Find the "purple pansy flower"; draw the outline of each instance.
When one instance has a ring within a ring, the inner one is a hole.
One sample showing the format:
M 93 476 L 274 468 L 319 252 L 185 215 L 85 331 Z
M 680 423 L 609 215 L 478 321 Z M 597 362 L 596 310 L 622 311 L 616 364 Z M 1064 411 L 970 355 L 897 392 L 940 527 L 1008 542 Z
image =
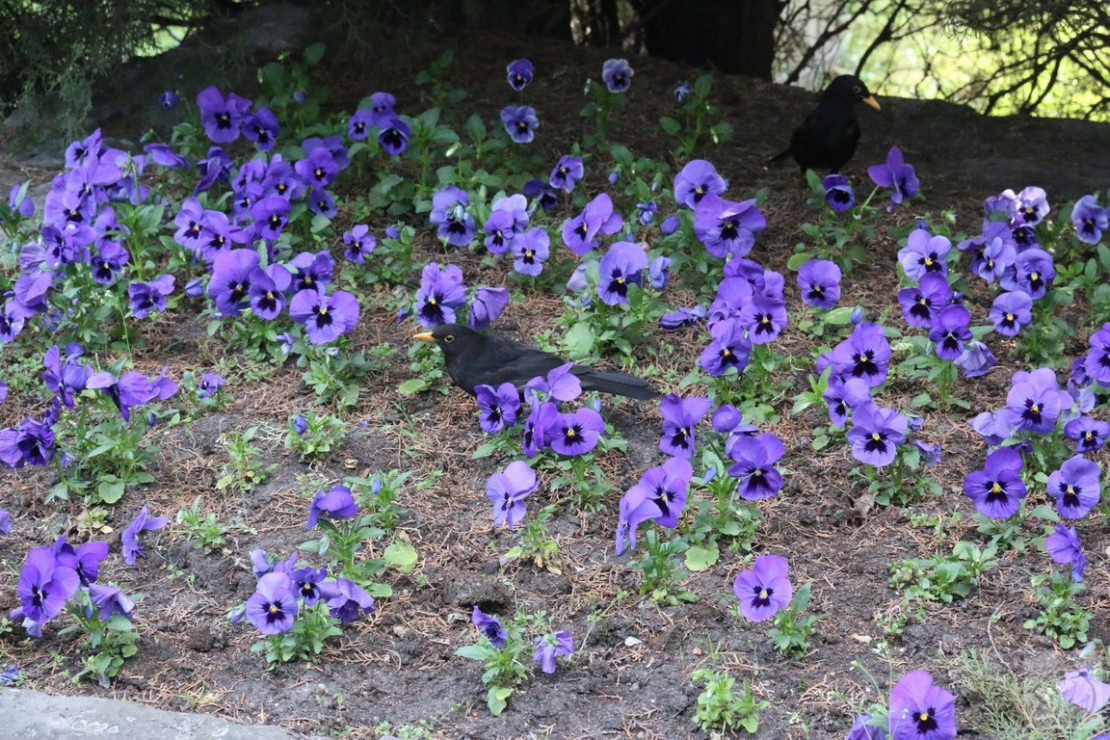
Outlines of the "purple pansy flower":
M 383 125 L 379 123 L 380 129 L 378 139 L 380 145 L 385 152 L 392 156 L 398 156 L 405 151 L 409 138 L 412 134 L 411 126 L 397 115 L 389 115 Z
M 1085 416 L 1081 416 L 1067 422 L 1063 430 L 1065 438 L 1076 442 L 1076 452 L 1082 453 L 1091 452 L 1101 449 L 1110 435 L 1110 423 Z
M 904 318 L 909 325 L 930 330 L 934 324 L 937 313 L 952 302 L 954 294 L 945 276 L 939 273 L 927 273 L 921 277 L 919 286 L 911 286 L 900 290 L 897 296 Z
M 676 176 L 674 182 L 674 198 L 676 203 L 684 205 L 692 210 L 696 208 L 702 199 L 707 195 L 721 195 L 727 188 L 727 183 L 718 173 L 713 164 L 705 160 L 698 159 L 689 161 Z
M 1068 527 L 1063 524 L 1057 523 L 1053 532 L 1045 538 L 1045 547 L 1053 561 L 1062 564 L 1070 564 L 1072 568 L 1072 580 L 1076 583 L 1083 583 L 1083 573 L 1086 562 L 1078 535 L 1075 527 Z
M 789 564 L 785 558 L 777 555 L 763 555 L 756 558 L 751 569 L 739 573 L 734 582 L 734 590 L 739 602 L 741 614 L 750 621 L 761 622 L 771 617 L 792 600 L 793 586 L 788 578 Z
M 1100 470 L 1098 464 L 1077 455 L 1065 461 L 1061 467 L 1050 474 L 1046 486 L 1048 493 L 1056 499 L 1056 508 L 1061 517 L 1068 519 L 1078 519 L 1084 517 L 1100 500 Z
M 144 505 L 135 518 L 124 531 L 121 538 L 123 554 L 128 565 L 134 565 L 139 557 L 145 557 L 140 540 L 142 532 L 163 529 L 168 521 L 165 517 L 149 517 L 148 507 Z
M 549 248 L 550 238 L 546 230 L 541 227 L 535 227 L 513 238 L 510 244 L 510 250 L 514 258 L 513 268 L 523 275 L 536 276 L 542 272 L 544 264 L 550 256 Z
M 862 404 L 855 409 L 852 416 L 852 427 L 847 433 L 848 440 L 851 444 L 853 457 L 860 462 L 877 467 L 885 466 L 894 461 L 897 446 L 905 440 L 905 433 L 908 426 L 908 419 L 895 410 L 879 408 L 874 402 L 869 401 Z
M 1088 338 L 1089 349 L 1085 360 L 1084 369 L 1089 378 L 1105 386 L 1110 386 L 1110 322 L 1107 322 Z
M 270 572 L 260 577 L 254 593 L 247 601 L 245 613 L 247 618 L 255 628 L 265 635 L 275 635 L 289 631 L 292 627 L 298 611 L 298 604 L 293 583 L 289 574 L 285 572 Z
M 888 719 L 888 729 L 891 740 L 955 740 L 957 733 L 955 718 L 955 700 L 952 694 L 935 685 L 931 675 L 926 670 L 915 670 L 900 678 L 891 691 Z
M 141 319 L 145 318 L 155 311 L 164 312 L 166 307 L 166 297 L 173 292 L 175 280 L 173 275 L 165 274 L 157 277 L 148 283 L 133 282 L 128 285 L 128 295 L 132 313 L 137 318 Z
M 467 324 L 470 329 L 483 330 L 499 317 L 504 309 L 509 305 L 510 297 L 508 289 L 503 287 L 481 287 L 476 292 L 469 308 Z
M 303 324 L 310 343 L 315 344 L 324 344 L 352 331 L 357 324 L 360 314 L 360 306 L 354 295 L 346 291 L 338 290 L 328 297 L 322 287 L 316 290 L 308 289 L 297 292 L 289 302 L 289 315 L 295 322 Z
M 737 317 L 738 322 L 747 329 L 749 339 L 753 345 L 767 343 L 774 340 L 786 327 L 788 319 L 785 303 L 782 299 L 762 294 L 756 294 L 753 299 L 742 307 Z
M 280 123 L 273 111 L 266 107 L 262 107 L 253 112 L 247 114 L 242 121 L 242 132 L 245 138 L 255 143 L 260 151 L 270 151 L 273 147 L 276 139 L 280 132 Z
M 611 198 L 607 193 L 601 193 L 588 203 L 580 214 L 564 222 L 561 233 L 564 244 L 577 255 L 582 256 L 598 247 L 597 237 L 610 235 L 619 231 L 623 225 L 623 219 L 620 214 L 615 212 Z
M 1028 294 L 1020 290 L 1015 290 L 999 294 L 994 300 L 988 314 L 994 325 L 996 331 L 1005 336 L 1016 336 L 1022 328 L 1032 323 L 1032 316 L 1031 312 L 1033 301 Z
M 802 303 L 826 310 L 832 309 L 838 302 L 841 294 L 840 281 L 842 276 L 840 268 L 832 261 L 820 259 L 811 259 L 802 265 L 798 272 L 797 283 L 801 291 Z
M 873 718 L 869 713 L 865 712 L 857 716 L 844 740 L 887 740 L 886 726 L 886 718 L 881 716 L 877 719 Z M 880 721 L 883 724 L 875 724 Z
M 892 147 L 888 153 L 886 163 L 879 165 L 874 165 L 867 167 L 869 176 L 875 184 L 881 187 L 893 188 L 891 195 L 891 205 L 899 205 L 906 199 L 912 198 L 917 194 L 920 184 L 912 166 L 905 163 L 902 153 L 898 147 Z
M 554 673 L 556 669 L 556 658 L 570 656 L 574 650 L 574 642 L 572 634 L 567 630 L 563 630 L 538 637 L 533 643 L 536 648 L 533 654 L 533 661 L 540 664 L 541 670 L 548 674 Z
M 683 399 L 674 394 L 667 394 L 660 399 L 659 408 L 662 418 L 663 434 L 659 443 L 659 449 L 666 454 L 684 458 L 693 458 L 695 446 L 695 426 L 708 412 L 712 404 L 708 397 L 691 397 Z
M 929 338 L 934 344 L 937 357 L 946 360 L 957 360 L 964 352 L 964 343 L 969 341 L 973 338 L 970 328 L 970 312 L 963 306 L 959 304 L 951 304 L 940 310 L 936 315 L 932 326 L 929 332 Z
M 1095 195 L 1085 195 L 1076 202 L 1071 214 L 1071 219 L 1075 229 L 1077 239 L 1087 244 L 1098 244 L 1102 237 L 1103 232 L 1107 230 L 1110 225 L 1110 208 L 1098 207 Z
M 495 526 L 506 526 L 514 529 L 524 516 L 526 509 L 523 499 L 537 489 L 538 483 L 535 472 L 525 461 L 517 460 L 508 464 L 503 471 L 492 474 L 488 479 L 486 485 L 486 493 L 493 505 L 493 521 Z
M 634 71 L 626 59 L 610 59 L 603 62 L 602 79 L 610 93 L 622 93 L 629 89 Z
M 344 256 L 348 261 L 363 265 L 366 256 L 373 253 L 377 245 L 376 238 L 368 233 L 369 227 L 365 224 L 357 224 L 348 231 L 344 232 L 342 239 L 345 246 Z
M 23 619 L 41 626 L 61 613 L 68 599 L 77 593 L 81 583 L 77 571 L 59 563 L 56 558 L 53 548 L 46 546 L 31 549 L 26 556 L 25 563 L 21 570 L 16 590 L 20 603 Z
M 963 488 L 965 495 L 972 499 L 978 512 L 984 516 L 1000 519 L 1005 519 L 1014 515 L 1019 510 L 1021 502 L 1027 495 L 1027 490 L 1020 474 L 1023 467 L 1023 460 L 1021 454 L 1015 446 L 1009 446 L 998 449 L 987 456 L 983 469 L 971 472 L 964 479 Z
M 947 263 L 946 258 L 952 247 L 950 240 L 942 235 L 933 236 L 926 229 L 918 228 L 911 232 L 907 239 L 907 245 L 898 252 L 898 259 L 907 277 L 918 282 L 926 273 L 935 273 L 947 274 Z
M 226 382 L 224 378 L 214 373 L 204 373 L 201 377 L 197 384 L 196 390 L 198 398 L 207 398 L 217 393 Z
M 200 113 L 201 122 L 206 134 L 215 143 L 230 143 L 238 138 L 243 117 L 251 107 L 251 101 L 230 92 L 225 98 L 218 88 L 211 86 L 198 93 L 196 102 Z
M 597 292 L 602 301 L 608 305 L 628 304 L 628 287 L 634 284 L 638 287 L 642 285 L 644 271 L 648 266 L 647 254 L 639 244 L 625 241 L 613 243 L 599 262 L 599 274 Z
M 329 608 L 329 614 L 345 625 L 357 620 L 361 613 L 369 614 L 374 611 L 375 606 L 373 597 L 364 589 L 354 582 L 344 578 L 337 578 L 320 583 L 321 597 Z
M 468 211 L 469 201 L 469 193 L 454 185 L 439 189 L 433 196 L 432 209 L 429 215 L 429 220 L 432 225 L 437 227 L 437 234 L 448 245 L 459 247 L 467 247 L 472 240 L 476 229 L 475 217 Z
M 1058 684 L 1058 689 L 1064 700 L 1081 708 L 1092 715 L 1099 713 L 1110 703 L 1110 685 L 1095 678 L 1092 674 L 1091 666 L 1084 666 L 1074 671 L 1068 672 Z
M 496 389 L 489 385 L 482 384 L 475 387 L 476 400 L 480 411 L 480 426 L 486 433 L 495 434 L 515 423 L 520 407 L 520 399 L 518 389 L 510 382 L 504 382 Z
M 568 193 L 573 191 L 576 183 L 581 180 L 584 174 L 583 160 L 580 156 L 563 155 L 557 162 L 549 177 L 549 183 L 551 187 Z M 524 190 L 527 194 L 527 184 Z
M 825 200 L 838 214 L 848 210 L 855 204 L 854 193 L 846 176 L 838 174 L 830 174 L 823 179 L 822 184 L 825 190 Z
M 415 315 L 419 323 L 427 329 L 445 323 L 454 323 L 456 316 L 455 309 L 467 303 L 462 271 L 458 266 L 451 264 L 442 269 L 437 263 L 429 263 L 422 269 L 420 289 L 417 294 Z
M 780 438 L 772 434 L 766 433 L 752 436 L 738 436 L 730 440 L 729 453 L 735 462 L 728 470 L 729 475 L 738 480 L 737 491 L 741 499 L 752 501 L 764 499 L 776 495 L 781 488 L 783 483 L 782 474 L 773 466 L 784 454 L 784 446 Z
M 1040 368 L 1031 372 L 1019 371 L 1012 376 L 1012 386 L 1007 396 L 1007 404 L 1005 408 L 1007 420 L 1013 429 L 1017 431 L 1047 434 L 1052 431 L 1061 412 L 1072 404 L 1069 396 L 1059 388 L 1054 371 L 1049 368 Z
M 564 455 L 580 455 L 590 452 L 597 444 L 605 428 L 603 420 L 599 413 L 591 408 L 581 408 L 571 413 L 558 413 L 547 430 L 549 446 L 557 452 Z
M 508 83 L 514 90 L 519 91 L 523 90 L 526 86 L 532 82 L 534 73 L 533 65 L 528 59 L 522 58 L 518 58 L 508 64 L 506 70 Z
M 499 650 L 504 649 L 507 643 L 508 634 L 498 619 L 494 617 L 484 614 L 477 605 L 474 604 L 472 614 L 472 624 L 477 627 L 487 638 L 492 646 Z
M 701 354 L 699 363 L 711 376 L 721 376 L 733 367 L 740 373 L 747 367 L 752 349 L 752 343 L 747 337 L 744 329 L 737 319 L 728 319 L 714 323 L 710 329 L 712 341 Z
M 996 359 L 988 346 L 981 341 L 973 340 L 965 345 L 964 353 L 954 361 L 955 365 L 960 368 L 966 378 L 974 378 L 987 374 L 996 364 Z
M 834 372 L 847 379 L 852 377 L 863 378 L 871 388 L 885 381 L 888 372 L 891 353 L 891 348 L 881 325 L 868 322 L 862 322 L 853 328 L 851 335 L 836 346 L 830 356 Z
M 694 232 L 699 240 L 713 256 L 723 259 L 746 256 L 754 245 L 756 235 L 766 227 L 766 218 L 760 209 L 755 206 L 755 199 L 737 202 L 727 200 L 715 195 L 707 195 L 700 201 L 695 209 Z
M 516 106 L 510 105 L 504 107 L 500 113 L 500 117 L 505 130 L 513 142 L 520 144 L 524 144 L 532 142 L 535 136 L 535 130 L 540 125 L 533 106 Z
M 306 531 L 315 528 L 321 516 L 325 516 L 334 519 L 355 517 L 358 513 L 358 506 L 349 487 L 339 484 L 324 492 L 322 488 L 317 490 L 309 507 L 309 514 L 306 526 Z

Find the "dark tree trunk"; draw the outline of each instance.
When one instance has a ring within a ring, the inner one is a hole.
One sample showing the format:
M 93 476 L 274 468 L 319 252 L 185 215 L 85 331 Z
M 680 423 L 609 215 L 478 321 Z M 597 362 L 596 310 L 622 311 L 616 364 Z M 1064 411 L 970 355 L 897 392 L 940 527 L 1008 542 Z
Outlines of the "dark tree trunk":
M 698 66 L 711 66 L 724 73 L 738 73 L 770 81 L 774 54 L 774 28 L 785 3 L 780 0 L 638 0 L 635 4 L 643 23 L 645 45 L 649 54 Z

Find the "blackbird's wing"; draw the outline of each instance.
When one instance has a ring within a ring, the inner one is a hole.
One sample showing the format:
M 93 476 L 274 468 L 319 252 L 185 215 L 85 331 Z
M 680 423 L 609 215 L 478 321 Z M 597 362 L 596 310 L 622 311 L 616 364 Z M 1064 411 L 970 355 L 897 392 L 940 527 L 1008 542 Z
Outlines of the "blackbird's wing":
M 566 362 L 556 356 L 507 338 L 483 335 L 482 340 L 464 348 L 448 362 L 448 372 L 460 387 L 473 395 L 475 386 L 484 384 L 496 387 L 508 381 L 519 389 L 536 376 L 543 375 Z
M 826 167 L 832 169 L 838 169 L 854 155 L 860 136 L 858 121 L 851 104 L 837 103 L 824 103 L 817 107 L 794 132 L 791 142 L 791 150 L 802 169 Z
M 543 376 L 568 362 L 558 356 L 506 338 L 489 335 L 478 335 L 461 346 L 456 345 L 448 359 L 448 372 L 457 385 L 472 395 L 476 386 L 485 385 L 497 387 L 506 382 L 512 383 L 521 392 L 527 383 L 537 376 Z M 572 372 L 579 377 L 584 390 L 593 390 L 646 400 L 657 397 L 659 392 L 644 380 L 622 372 L 599 371 L 584 365 L 574 365 Z

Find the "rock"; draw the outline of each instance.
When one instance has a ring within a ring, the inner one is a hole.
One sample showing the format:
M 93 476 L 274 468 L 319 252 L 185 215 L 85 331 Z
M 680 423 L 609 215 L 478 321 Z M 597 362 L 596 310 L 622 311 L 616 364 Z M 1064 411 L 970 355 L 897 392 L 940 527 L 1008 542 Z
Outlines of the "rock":
M 208 715 L 165 711 L 126 701 L 84 696 L 53 696 L 23 689 L 0 689 L 0 717 L 5 717 L 3 736 L 24 738 L 28 740 L 66 740 L 79 736 L 83 738 L 110 737 L 141 737 L 145 740 L 187 740 L 218 737 L 222 740 L 292 740 L 293 736 L 281 728 L 273 726 L 239 725 Z

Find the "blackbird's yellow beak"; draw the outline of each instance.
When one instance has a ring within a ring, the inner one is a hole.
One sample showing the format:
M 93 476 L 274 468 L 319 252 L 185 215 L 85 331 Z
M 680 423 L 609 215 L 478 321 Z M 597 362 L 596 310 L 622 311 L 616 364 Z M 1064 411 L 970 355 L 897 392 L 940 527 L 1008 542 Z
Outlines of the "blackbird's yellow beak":
M 862 102 L 873 108 L 878 111 L 881 110 L 880 104 L 874 96 L 869 96 L 862 99 Z
M 413 339 L 429 342 L 434 342 L 435 340 L 431 332 L 425 332 L 414 335 Z

